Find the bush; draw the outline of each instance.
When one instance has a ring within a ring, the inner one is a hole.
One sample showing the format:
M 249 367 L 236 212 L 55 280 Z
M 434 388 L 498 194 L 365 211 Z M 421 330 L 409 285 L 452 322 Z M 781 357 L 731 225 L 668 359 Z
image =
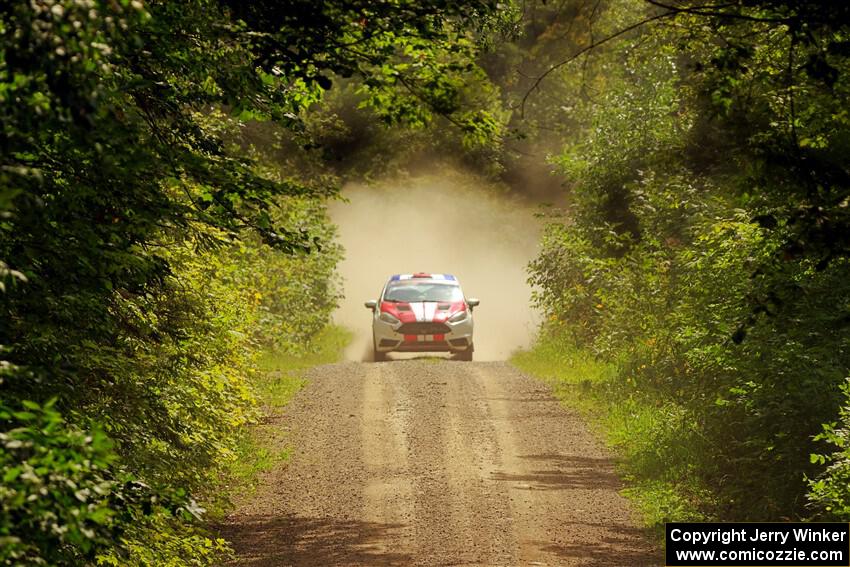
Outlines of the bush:
M 164 280 L 161 291 L 134 298 L 115 293 L 111 307 L 127 332 L 108 347 L 87 341 L 69 347 L 64 355 L 84 375 L 108 376 L 108 381 L 90 384 L 86 390 L 70 391 L 44 405 L 26 400 L 20 408 L 0 405 L 0 421 L 3 425 L 0 477 L 3 481 L 0 532 L 4 542 L 1 564 L 79 564 L 89 562 L 120 565 L 212 565 L 228 552 L 224 542 L 208 537 L 196 524 L 202 510 L 190 499 L 215 476 L 216 469 L 235 457 L 239 431 L 256 417 L 252 380 L 262 343 L 270 343 L 285 351 L 299 352 L 327 322 L 337 296 L 333 275 L 339 249 L 332 244 L 308 256 L 290 256 L 249 237 L 239 245 L 200 249 L 173 243 L 168 250 L 172 274 Z M 51 382 L 44 376 L 9 367 L 3 387 L 37 386 Z M 320 227 L 325 218 L 323 208 L 313 201 L 302 200 L 289 204 L 289 214 L 302 214 Z M 89 427 L 70 425 L 60 413 L 60 408 L 77 423 L 88 423 Z
M 117 459 L 110 442 L 101 430 L 85 432 L 66 423 L 55 409 L 55 399 L 43 406 L 25 400 L 18 408 L 0 404 L 0 546 L 0 565 L 34 564 L 38 565 L 78 564 L 94 558 L 99 551 L 110 546 L 122 527 L 112 502 L 121 498 L 122 482 L 114 477 L 113 469 Z
M 495 135 L 499 125 L 486 113 L 465 107 L 460 91 L 476 48 L 467 33 L 495 11 L 495 1 L 371 3 L 365 27 L 360 24 L 363 6 L 342 2 L 307 3 L 291 11 L 274 2 L 47 0 L 5 3 L 0 13 L 0 101 L 4 120 L 0 161 L 0 342 L 5 360 L 19 368 L 4 375 L 0 395 L 9 408 L 7 449 L 2 457 L 10 483 L 25 483 L 3 496 L 22 500 L 2 526 L 14 543 L 2 551 L 53 564 L 110 563 L 124 565 L 211 565 L 224 548 L 193 528 L 191 499 L 219 465 L 233 458 L 237 432 L 257 416 L 251 382 L 256 354 L 263 344 L 296 352 L 324 327 L 338 296 L 333 270 L 340 254 L 322 204 L 338 187 L 325 168 L 304 158 L 314 143 L 306 126 L 311 109 L 334 84 L 329 75 L 357 76 L 375 115 L 398 121 L 428 122 L 440 113 L 452 116 L 472 141 Z M 254 147 L 247 132 L 262 130 L 256 123 L 265 121 L 274 138 Z M 33 474 L 52 488 L 55 498 L 36 503 Z M 359 44 L 356 54 L 339 47 L 342 40 Z M 283 140 L 296 151 L 277 153 Z M 31 534 L 14 531 L 18 525 L 35 529 Z M 412 53 L 422 65 L 406 62 Z M 90 507 L 79 507 L 84 494 Z
M 823 520 L 850 522 L 850 494 L 847 489 L 850 484 L 850 403 L 850 381 L 846 381 L 842 388 L 846 400 L 841 408 L 839 422 L 824 424 L 822 433 L 814 437 L 815 441 L 822 441 L 828 444 L 824 449 L 831 449 L 830 454 L 812 453 L 810 457 L 811 462 L 826 466 L 819 476 L 808 481 L 809 487 L 808 498 L 814 510 L 819 511 Z
M 835 515 L 847 499 L 842 425 L 828 425 L 842 420 L 843 384 L 850 371 L 849 333 L 850 264 L 846 242 L 847 160 L 836 151 L 843 146 L 848 124 L 832 112 L 840 97 L 803 67 L 788 75 L 779 70 L 789 57 L 819 57 L 809 40 L 798 42 L 787 29 L 769 25 L 737 47 L 718 47 L 710 29 L 690 24 L 682 34 L 674 28 L 641 32 L 634 38 L 609 43 L 588 62 L 586 72 L 606 86 L 597 99 L 575 101 L 581 130 L 555 160 L 572 188 L 569 221 L 548 226 L 540 253 L 530 266 L 530 280 L 537 288 L 535 302 L 577 347 L 616 367 L 610 412 L 629 411 L 628 399 L 664 409 L 630 436 L 639 461 L 649 449 L 671 457 L 672 485 L 687 493 L 689 476 L 713 495 L 702 500 L 702 514 L 720 519 L 758 521 Z M 801 94 L 791 112 L 774 98 L 778 89 Z M 846 77 L 850 67 L 845 56 L 831 60 L 837 76 Z M 823 22 L 816 35 L 830 43 L 833 34 Z M 742 32 L 751 24 L 734 20 L 727 29 Z M 614 17 L 629 3 L 613 3 Z M 833 83 L 842 93 L 850 82 Z M 682 439 L 700 450 L 685 450 Z M 680 15 L 694 24 L 700 17 Z
M 94 427 L 87 432 L 67 423 L 56 410 L 55 399 L 43 405 L 24 400 L 19 408 L 0 404 L 0 479 L 0 565 L 72 565 L 93 564 L 138 565 L 167 564 L 162 562 L 145 560 L 134 545 L 115 545 L 121 541 L 144 541 L 145 555 L 152 556 L 157 548 L 155 541 L 164 535 L 180 542 L 182 553 L 165 553 L 162 557 L 207 557 L 211 560 L 222 557 L 226 546 L 194 534 L 185 517 L 192 508 L 192 502 L 176 495 L 152 490 L 122 469 L 113 445 L 101 429 Z M 172 524 L 168 530 L 149 528 L 165 521 Z

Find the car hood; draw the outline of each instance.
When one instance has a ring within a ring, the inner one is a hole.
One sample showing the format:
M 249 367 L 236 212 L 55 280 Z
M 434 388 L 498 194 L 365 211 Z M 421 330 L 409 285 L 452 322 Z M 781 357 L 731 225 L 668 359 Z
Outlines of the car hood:
M 404 323 L 417 322 L 444 322 L 457 312 L 466 310 L 466 306 L 463 301 L 457 302 L 435 302 L 431 301 L 417 302 L 391 302 L 383 301 L 380 308 L 381 312 L 386 312 L 392 315 Z

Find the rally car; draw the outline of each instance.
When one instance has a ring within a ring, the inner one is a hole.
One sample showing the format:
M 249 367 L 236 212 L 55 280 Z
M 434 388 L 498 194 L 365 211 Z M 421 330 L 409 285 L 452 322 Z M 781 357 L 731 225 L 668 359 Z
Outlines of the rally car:
M 387 352 L 455 352 L 461 360 L 471 361 L 474 349 L 472 309 L 479 304 L 479 300 L 465 297 L 457 279 L 452 274 L 412 273 L 392 275 L 385 284 L 379 299 L 365 302 L 365 306 L 373 311 L 373 349 L 375 361 L 385 361 Z

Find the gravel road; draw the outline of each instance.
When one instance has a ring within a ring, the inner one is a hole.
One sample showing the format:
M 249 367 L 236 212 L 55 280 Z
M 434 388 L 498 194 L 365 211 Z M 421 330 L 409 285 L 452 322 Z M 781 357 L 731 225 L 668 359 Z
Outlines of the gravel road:
M 420 359 L 374 363 L 342 363 L 313 369 L 309 383 L 287 407 L 285 415 L 273 418 L 294 450 L 290 462 L 265 475 L 257 493 L 230 515 L 222 533 L 234 543 L 240 566 L 474 566 L 644 566 L 664 564 L 658 552 L 647 543 L 626 500 L 617 492 L 621 487 L 609 455 L 596 443 L 579 417 L 563 408 L 543 385 L 502 362 L 467 363 L 441 359 Z

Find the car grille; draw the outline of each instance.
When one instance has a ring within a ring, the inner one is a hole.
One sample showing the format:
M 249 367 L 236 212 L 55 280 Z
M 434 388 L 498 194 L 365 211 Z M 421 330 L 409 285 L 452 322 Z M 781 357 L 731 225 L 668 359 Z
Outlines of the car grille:
M 408 335 L 431 335 L 448 334 L 452 330 L 446 325 L 441 323 L 421 322 L 414 323 L 406 323 L 400 326 L 396 331 L 398 333 Z

